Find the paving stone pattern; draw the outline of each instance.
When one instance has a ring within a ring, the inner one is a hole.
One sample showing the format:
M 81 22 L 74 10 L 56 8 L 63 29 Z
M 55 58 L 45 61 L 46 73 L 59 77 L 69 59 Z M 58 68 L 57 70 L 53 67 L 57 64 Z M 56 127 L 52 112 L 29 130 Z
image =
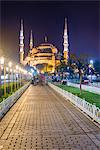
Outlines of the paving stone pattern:
M 100 149 L 100 128 L 99 128 L 90 120 L 85 116 L 78 110 L 68 101 L 65 101 L 61 96 L 56 93 L 50 88 L 47 86 L 33 86 L 31 85 L 16 103 L 9 111 L 1 121 L 0 124 L 0 150 L 9 150 L 7 149 L 14 150 L 68 150 L 96 150 Z

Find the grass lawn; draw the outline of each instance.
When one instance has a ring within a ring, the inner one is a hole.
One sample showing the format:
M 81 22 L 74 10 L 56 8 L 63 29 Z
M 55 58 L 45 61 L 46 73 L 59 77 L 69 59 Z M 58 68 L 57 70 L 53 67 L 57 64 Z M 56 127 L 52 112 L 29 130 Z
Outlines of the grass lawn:
M 82 89 L 82 94 L 80 94 L 80 89 L 75 87 L 64 85 L 60 85 L 62 84 L 58 85 L 57 86 L 73 94 L 78 96 L 79 97 L 83 99 L 83 98 L 87 101 L 92 104 L 95 103 L 96 106 L 100 108 L 100 95 L 98 94 L 94 94 L 94 93 L 83 90 Z

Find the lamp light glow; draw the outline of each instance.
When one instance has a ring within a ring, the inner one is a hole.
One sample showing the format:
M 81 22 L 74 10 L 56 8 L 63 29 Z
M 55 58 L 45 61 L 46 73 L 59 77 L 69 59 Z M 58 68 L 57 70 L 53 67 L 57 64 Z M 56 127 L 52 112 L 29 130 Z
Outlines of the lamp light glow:
M 4 57 L 1 57 L 0 60 L 0 64 L 3 65 L 4 63 Z
M 90 64 L 94 65 L 92 64 L 94 63 L 93 60 L 90 60 Z
M 12 66 L 12 62 L 9 62 L 8 65 L 11 69 Z

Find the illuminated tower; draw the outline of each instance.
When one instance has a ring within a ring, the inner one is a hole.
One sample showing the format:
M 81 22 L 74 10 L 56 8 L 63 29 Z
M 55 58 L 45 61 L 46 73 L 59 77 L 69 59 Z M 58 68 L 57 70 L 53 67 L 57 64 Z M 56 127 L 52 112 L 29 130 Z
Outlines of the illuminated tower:
M 68 41 L 67 27 L 67 18 L 65 18 L 65 23 L 64 34 L 63 39 L 64 37 L 64 44 L 63 42 L 64 48 L 64 50 L 63 50 L 65 62 L 66 64 L 68 61 L 68 44 L 69 46 Z
M 44 38 L 45 43 L 47 43 L 48 39 L 46 35 Z
M 33 40 L 32 29 L 31 31 L 30 38 L 30 42 L 29 47 L 30 45 L 30 50 L 32 50 L 33 46 Z
M 19 43 L 20 49 L 20 63 L 23 63 L 24 57 L 24 41 L 23 28 L 23 20 L 21 18 L 21 26 L 20 35 L 19 40 L 20 38 L 20 45 Z

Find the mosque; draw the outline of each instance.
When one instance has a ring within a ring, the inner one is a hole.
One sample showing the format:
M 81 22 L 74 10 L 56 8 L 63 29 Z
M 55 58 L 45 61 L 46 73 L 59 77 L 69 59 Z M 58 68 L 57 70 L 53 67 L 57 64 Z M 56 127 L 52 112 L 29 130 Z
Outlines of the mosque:
M 19 49 L 20 51 L 20 63 L 24 65 L 24 66 L 27 65 L 34 66 L 40 70 L 40 72 L 44 73 L 45 72 L 53 73 L 55 72 L 55 68 L 60 64 L 60 58 L 58 57 L 59 53 L 58 49 L 53 45 L 52 44 L 47 42 L 47 37 L 45 37 L 45 42 L 40 44 L 41 45 L 35 46 L 33 46 L 33 38 L 32 31 L 31 29 L 30 40 L 28 54 L 26 58 L 24 58 L 24 35 L 23 24 L 23 20 L 21 20 L 21 24 L 20 35 L 19 39 L 20 39 Z M 68 42 L 67 25 L 67 20 L 65 17 L 64 37 L 63 35 L 64 40 L 63 47 L 64 45 L 63 52 L 65 63 L 69 62 L 68 61 Z

